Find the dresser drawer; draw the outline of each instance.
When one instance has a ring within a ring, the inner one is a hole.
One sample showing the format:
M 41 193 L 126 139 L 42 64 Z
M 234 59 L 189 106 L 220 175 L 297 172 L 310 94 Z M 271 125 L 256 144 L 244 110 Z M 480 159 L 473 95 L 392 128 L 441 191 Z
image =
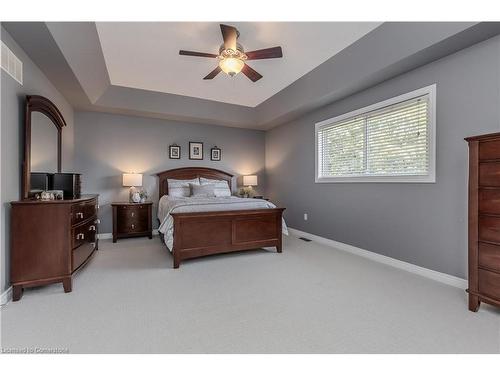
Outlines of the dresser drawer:
M 496 217 L 486 216 L 479 216 L 479 241 L 487 241 L 496 242 L 500 243 L 500 218 Z
M 86 243 L 92 242 L 93 243 L 96 241 L 97 227 L 95 220 L 90 220 L 89 222 L 79 225 L 73 228 L 71 232 L 72 238 L 72 249 L 76 248 Z
M 480 163 L 479 168 L 479 186 L 493 187 L 500 186 L 500 162 L 487 162 L 485 163 Z
M 479 243 L 478 248 L 478 262 L 479 266 L 491 269 L 500 272 L 500 246 L 494 245 L 493 244 Z
M 78 204 L 74 204 L 71 208 L 71 216 L 73 225 L 86 220 L 91 217 L 97 214 L 97 200 L 93 200 L 84 202 Z
M 478 284 L 480 293 L 493 298 L 498 299 L 500 298 L 500 273 L 497 273 L 485 270 L 479 269 L 478 274 Z
M 80 246 L 72 251 L 72 272 L 73 272 L 84 263 L 87 259 L 93 252 L 95 250 L 96 244 L 93 242 L 85 242 Z

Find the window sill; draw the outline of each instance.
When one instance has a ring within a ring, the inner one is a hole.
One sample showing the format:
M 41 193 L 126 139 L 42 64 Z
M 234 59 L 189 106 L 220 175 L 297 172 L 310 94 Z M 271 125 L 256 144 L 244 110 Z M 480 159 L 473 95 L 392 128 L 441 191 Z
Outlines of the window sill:
M 436 183 L 436 180 L 435 176 L 389 176 L 385 177 L 377 176 L 355 176 L 351 177 L 325 177 L 321 178 L 317 177 L 315 179 L 315 183 Z

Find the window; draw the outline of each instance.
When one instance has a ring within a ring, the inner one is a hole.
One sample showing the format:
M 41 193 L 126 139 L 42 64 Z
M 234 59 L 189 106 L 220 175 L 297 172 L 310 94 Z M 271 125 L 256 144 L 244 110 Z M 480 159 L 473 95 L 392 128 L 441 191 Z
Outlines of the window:
M 353 112 L 317 123 L 315 129 L 316 155 L 316 182 L 435 182 L 435 92 L 436 86 L 432 85 Z

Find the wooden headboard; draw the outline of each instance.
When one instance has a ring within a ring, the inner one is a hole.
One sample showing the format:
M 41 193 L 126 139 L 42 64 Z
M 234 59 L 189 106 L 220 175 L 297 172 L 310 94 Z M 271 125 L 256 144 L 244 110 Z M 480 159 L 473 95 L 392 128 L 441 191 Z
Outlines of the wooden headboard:
M 232 179 L 233 175 L 216 169 L 201 167 L 187 167 L 181 168 L 173 169 L 161 172 L 156 175 L 159 177 L 159 199 L 164 195 L 168 194 L 168 186 L 167 179 L 191 179 L 203 177 L 209 179 L 225 180 L 228 181 L 229 187 L 232 192 Z

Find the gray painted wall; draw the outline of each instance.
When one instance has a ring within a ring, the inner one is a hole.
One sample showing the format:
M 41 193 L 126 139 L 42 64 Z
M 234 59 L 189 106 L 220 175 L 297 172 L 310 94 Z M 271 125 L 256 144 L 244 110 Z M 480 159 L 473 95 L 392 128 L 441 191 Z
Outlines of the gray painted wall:
M 1 210 L 1 221 L 0 294 L 8 288 L 9 282 L 9 261 L 10 235 L 9 231 L 10 225 L 10 206 L 9 202 L 20 198 L 20 189 L 23 136 L 22 132 L 24 119 L 24 99 L 27 94 L 45 96 L 55 103 L 61 111 L 68 125 L 63 130 L 63 170 L 68 171 L 73 169 L 73 131 L 73 110 L 71 106 L 10 36 L 5 30 L 1 28 L 1 39 L 23 63 L 23 72 L 24 76 L 23 85 L 21 85 L 2 70 L 1 75 L 1 185 L 0 198 L 2 203 Z
M 356 246 L 431 269 L 462 277 L 466 277 L 467 253 L 467 146 L 462 138 L 472 135 L 499 131 L 500 85 L 500 37 L 495 37 L 315 111 L 266 133 L 266 153 L 267 193 L 274 201 L 287 208 L 285 212 L 286 220 L 291 227 Z M 435 184 L 360 183 L 338 184 L 314 184 L 314 127 L 315 123 L 434 83 L 437 83 L 437 180 Z M 309 221 L 303 221 L 303 213 L 309 213 Z
M 265 134 L 261 131 L 176 122 L 165 120 L 90 112 L 75 112 L 75 168 L 83 174 L 82 192 L 100 193 L 100 233 L 112 232 L 111 201 L 128 201 L 128 188 L 122 187 L 122 173 L 127 172 L 143 173 L 143 187 L 147 189 L 154 204 L 154 226 L 157 227 L 156 216 L 158 197 L 158 190 L 156 173 L 169 169 L 190 166 L 204 166 L 228 171 L 236 176 L 256 173 L 259 177 L 259 186 L 256 190 L 264 191 L 265 185 L 264 165 L 265 151 Z M 188 156 L 188 141 L 204 141 L 204 161 L 189 161 Z M 169 160 L 168 155 L 168 146 L 174 143 L 181 145 L 181 160 Z M 216 145 L 222 149 L 222 161 L 218 162 L 210 161 L 210 148 Z

